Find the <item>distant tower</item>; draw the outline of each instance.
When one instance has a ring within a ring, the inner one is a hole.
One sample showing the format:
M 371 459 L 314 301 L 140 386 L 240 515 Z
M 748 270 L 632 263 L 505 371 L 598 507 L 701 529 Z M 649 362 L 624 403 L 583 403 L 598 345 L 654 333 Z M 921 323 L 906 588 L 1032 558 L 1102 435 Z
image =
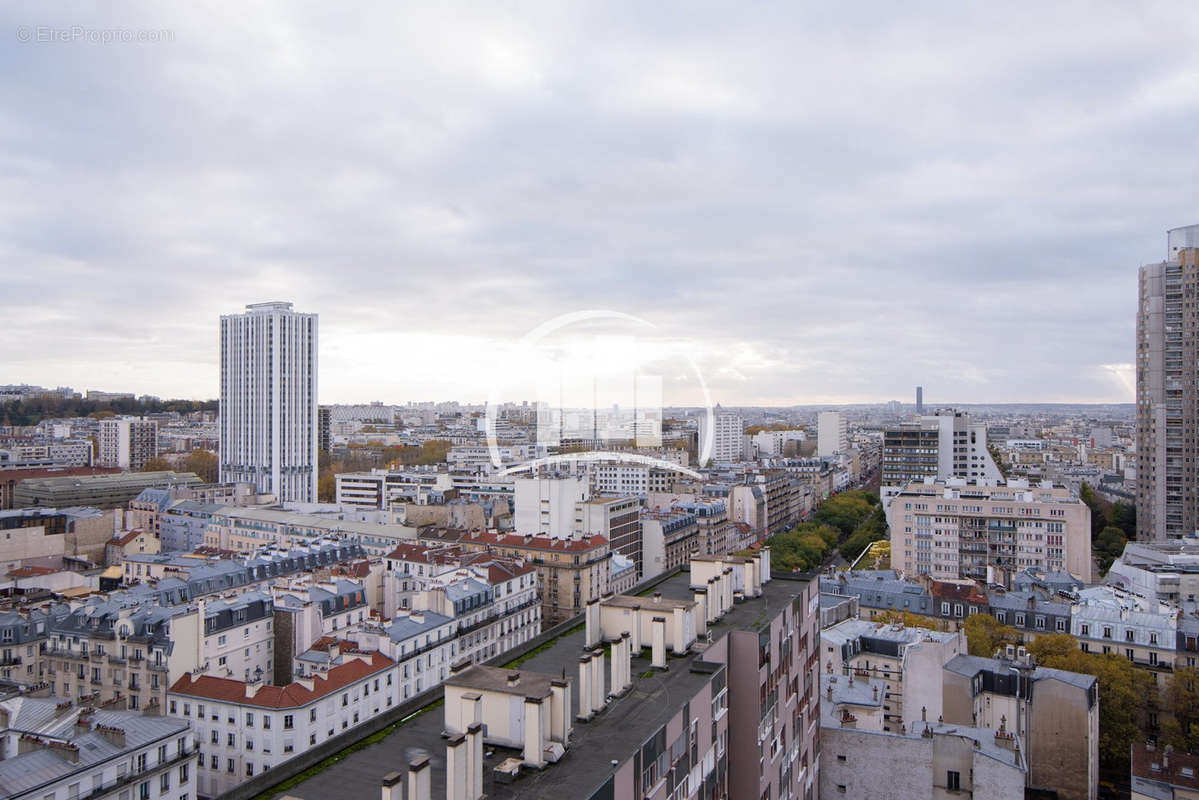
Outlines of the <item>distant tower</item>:
M 263 493 L 274 493 L 280 501 L 316 502 L 317 493 L 318 410 L 317 395 L 318 315 L 293 311 L 291 303 L 273 302 L 248 305 L 245 313 L 221 316 L 220 342 L 220 480 L 227 482 L 251 482 Z
M 923 391 L 922 386 L 916 386 L 916 414 L 921 416 L 924 412 L 923 397 Z

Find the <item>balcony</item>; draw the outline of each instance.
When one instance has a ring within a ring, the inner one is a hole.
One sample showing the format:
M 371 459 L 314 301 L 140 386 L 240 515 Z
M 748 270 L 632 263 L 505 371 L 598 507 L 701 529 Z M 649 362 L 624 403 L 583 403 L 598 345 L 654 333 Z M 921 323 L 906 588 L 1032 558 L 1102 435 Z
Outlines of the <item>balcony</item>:
M 0 656 L 0 666 L 12 666 L 22 664 L 22 657 L 18 655 L 7 655 L 5 656 Z

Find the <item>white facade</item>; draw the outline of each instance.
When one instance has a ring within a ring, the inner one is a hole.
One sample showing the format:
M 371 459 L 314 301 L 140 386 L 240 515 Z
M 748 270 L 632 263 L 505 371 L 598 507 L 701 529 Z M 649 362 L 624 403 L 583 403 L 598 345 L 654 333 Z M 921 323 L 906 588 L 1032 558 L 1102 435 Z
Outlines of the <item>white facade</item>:
M 274 302 L 248 305 L 246 313 L 221 316 L 220 435 L 220 479 L 224 482 L 247 482 L 255 484 L 260 492 L 276 494 L 280 501 L 315 502 L 317 497 L 318 409 L 318 315 L 294 312 L 290 303 Z
M 522 534 L 546 534 L 554 538 L 569 538 L 573 530 L 576 503 L 589 497 L 588 479 L 578 476 L 545 477 L 519 478 L 515 481 L 514 521 L 516 532 Z
M 215 797 L 394 706 L 399 700 L 394 662 L 380 655 L 355 653 L 341 656 L 343 663 L 318 676 L 299 679 L 288 687 L 276 687 L 199 675 L 186 675 L 173 686 L 168 696 L 168 715 L 194 724 L 201 752 L 197 767 L 199 795 Z
M 699 451 L 701 462 L 706 452 L 711 461 L 735 461 L 742 458 L 744 446 L 743 438 L 744 426 L 743 419 L 738 415 L 716 411 L 711 414 L 711 443 L 708 442 L 708 420 L 701 419 L 699 423 Z
M 844 452 L 848 450 L 848 422 L 842 413 L 838 411 L 823 411 L 818 414 L 817 456 L 827 457 L 839 452 Z
M 146 462 L 158 456 L 158 425 L 156 421 L 137 418 L 115 418 L 101 420 L 99 428 L 99 455 L 98 462 L 100 466 L 117 467 L 132 471 L 141 471 Z

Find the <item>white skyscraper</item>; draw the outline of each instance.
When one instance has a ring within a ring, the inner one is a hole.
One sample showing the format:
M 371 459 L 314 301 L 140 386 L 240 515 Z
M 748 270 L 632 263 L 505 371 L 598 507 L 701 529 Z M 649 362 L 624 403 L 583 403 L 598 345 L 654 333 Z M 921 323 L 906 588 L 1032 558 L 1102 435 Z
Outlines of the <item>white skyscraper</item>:
M 317 498 L 318 408 L 318 314 L 293 312 L 291 302 L 272 302 L 247 305 L 245 313 L 221 316 L 220 443 L 220 480 L 253 482 L 261 492 L 277 494 L 279 501 L 315 502 Z
M 821 457 L 831 456 L 837 452 L 846 452 L 848 448 L 848 427 L 847 420 L 840 411 L 823 411 L 818 414 L 817 449 L 817 455 Z

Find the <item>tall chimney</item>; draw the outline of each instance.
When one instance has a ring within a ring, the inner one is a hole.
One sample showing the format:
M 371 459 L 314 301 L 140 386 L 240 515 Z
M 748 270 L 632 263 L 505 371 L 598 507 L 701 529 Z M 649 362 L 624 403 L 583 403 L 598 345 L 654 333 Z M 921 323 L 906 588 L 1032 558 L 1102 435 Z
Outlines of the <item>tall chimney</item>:
M 600 614 L 600 601 L 597 597 L 587 601 L 585 608 L 585 647 L 590 648 L 594 647 L 601 641 L 602 635 L 602 628 Z
M 422 755 L 411 761 L 408 768 L 407 793 L 407 800 L 431 800 L 432 782 L 430 763 L 428 757 Z
M 467 800 L 480 800 L 483 796 L 483 743 L 482 724 L 477 721 L 468 726 L 466 736 L 467 760 Z
M 707 591 L 703 588 L 698 588 L 694 590 L 694 598 L 696 603 L 695 624 L 697 636 L 705 636 L 707 632 Z
M 403 774 L 397 771 L 386 774 L 382 779 L 381 794 L 381 800 L 404 800 L 403 795 Z
M 526 697 L 524 701 L 524 737 L 523 760 L 524 765 L 540 769 L 545 765 L 544 755 L 545 739 L 542 718 L 542 698 L 534 697 Z
M 579 711 L 577 719 L 584 722 L 591 718 L 592 710 L 591 689 L 592 685 L 591 672 L 591 655 L 587 654 L 579 657 Z
M 652 650 L 651 667 L 658 669 L 666 669 L 665 639 L 666 637 L 666 619 L 663 617 L 654 617 L 652 620 Z
M 446 764 L 446 800 L 468 800 L 467 792 L 468 786 L 468 750 L 465 735 L 456 733 L 447 740 Z
M 606 694 L 604 688 L 604 665 L 605 657 L 602 649 L 596 649 L 592 654 L 593 663 L 591 672 L 592 682 L 592 698 L 593 708 L 596 712 L 603 708 L 606 703 Z

